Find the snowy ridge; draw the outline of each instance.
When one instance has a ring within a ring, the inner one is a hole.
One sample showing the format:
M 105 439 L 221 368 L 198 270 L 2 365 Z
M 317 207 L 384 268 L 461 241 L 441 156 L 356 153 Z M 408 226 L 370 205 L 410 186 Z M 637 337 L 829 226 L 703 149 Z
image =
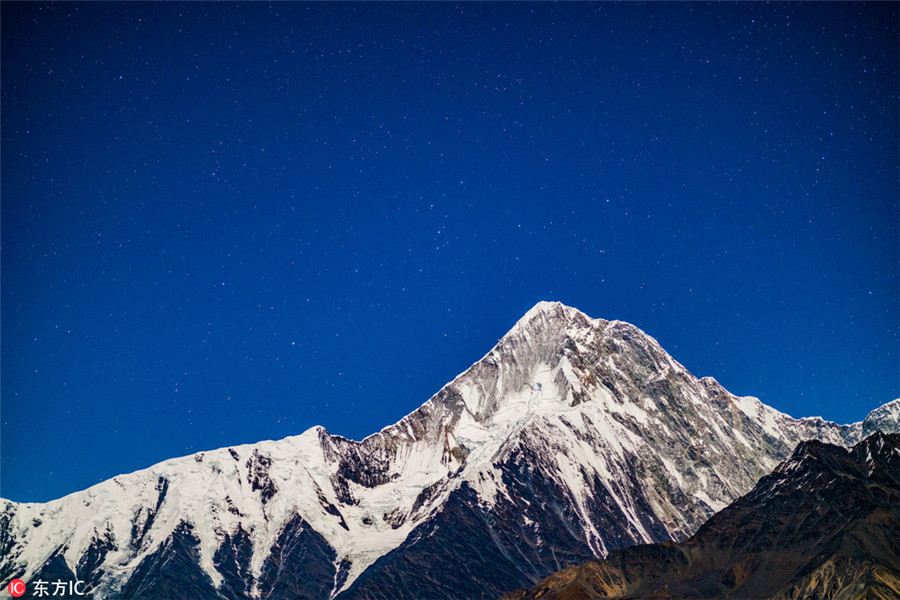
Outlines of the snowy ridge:
M 898 430 L 900 399 L 876 410 L 863 422 L 844 426 L 816 419 L 794 419 L 750 397 L 735 398 L 711 378 L 697 379 L 640 329 L 623 322 L 594 319 L 559 303 L 541 302 L 525 314 L 489 353 L 408 416 L 359 442 L 329 434 L 317 426 L 298 436 L 185 456 L 109 480 L 47 504 L 0 503 L 0 579 L 16 576 L 28 581 L 59 554 L 73 573 L 92 567 L 99 597 L 117 597 L 140 566 L 186 522 L 198 541 L 199 566 L 217 589 L 225 584 L 221 546 L 246 534 L 251 580 L 245 597 L 267 597 L 272 591 L 266 560 L 297 516 L 334 551 L 331 582 L 317 597 L 331 598 L 350 591 L 366 570 L 416 541 L 409 536 L 436 518 L 467 489 L 475 492 L 479 509 L 494 514 L 513 514 L 538 554 L 522 570 L 541 569 L 544 547 L 555 544 L 540 505 L 522 482 L 534 478 L 553 488 L 561 511 L 577 521 L 566 544 L 582 545 L 585 553 L 599 555 L 631 543 L 684 539 L 712 514 L 748 490 L 806 438 L 849 446 L 857 442 L 866 428 Z
M 896 541 L 900 534 L 900 435 L 876 432 L 850 449 L 813 440 L 800 443 L 790 457 L 757 483 L 752 490 L 709 519 L 689 540 L 681 544 L 635 546 L 618 551 L 608 561 L 597 560 L 550 575 L 529 591 L 512 592 L 505 597 L 526 600 L 553 598 L 658 598 L 661 589 L 671 598 L 896 598 L 900 597 Z

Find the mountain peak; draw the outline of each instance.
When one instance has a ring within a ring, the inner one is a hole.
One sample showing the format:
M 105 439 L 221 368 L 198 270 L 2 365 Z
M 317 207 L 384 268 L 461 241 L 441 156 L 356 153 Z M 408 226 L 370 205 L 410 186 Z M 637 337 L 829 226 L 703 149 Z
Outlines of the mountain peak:
M 540 301 L 527 311 L 519 321 L 519 323 L 527 323 L 532 321 L 537 318 L 565 318 L 573 316 L 575 314 L 584 314 L 574 308 L 557 301 Z
M 565 306 L 560 301 L 541 300 L 536 303 L 528 312 L 551 309 L 557 307 Z
M 862 426 L 862 437 L 867 437 L 874 432 L 878 431 L 895 432 L 900 433 L 900 399 L 895 399 L 870 412 L 863 421 Z
M 514 334 L 524 329 L 539 333 L 543 336 L 556 334 L 567 329 L 571 324 L 576 323 L 581 328 L 596 326 L 604 327 L 609 322 L 601 319 L 594 319 L 577 309 L 557 301 L 539 301 L 520 318 L 507 335 Z
M 541 574 L 634 543 L 687 538 L 713 513 L 747 491 L 805 438 L 844 442 L 858 438 L 860 423 L 850 428 L 815 420 L 795 420 L 751 399 L 737 399 L 711 379 L 697 380 L 651 337 L 629 323 L 596 319 L 559 302 L 539 302 L 483 357 L 408 416 L 357 443 L 315 426 L 296 437 L 204 452 L 172 460 L 45 505 L 0 504 L 0 578 L 14 574 L 26 579 L 55 578 L 60 557 L 110 599 L 130 596 L 129 582 L 153 581 L 156 597 L 167 597 L 166 582 L 191 577 L 211 587 L 191 597 L 220 597 L 213 587 L 234 598 L 285 597 L 302 581 L 318 597 L 362 597 L 377 589 L 392 597 L 478 597 L 538 579 Z M 413 581 L 409 568 L 446 558 L 448 550 L 477 560 L 442 583 L 440 594 L 426 580 L 399 591 L 396 581 Z M 871 425 L 888 425 L 900 402 L 870 414 Z M 295 560 L 307 571 L 283 573 L 276 566 Z M 467 573 L 492 573 L 485 581 L 475 581 Z M 174 578 L 168 569 L 177 564 L 187 569 Z

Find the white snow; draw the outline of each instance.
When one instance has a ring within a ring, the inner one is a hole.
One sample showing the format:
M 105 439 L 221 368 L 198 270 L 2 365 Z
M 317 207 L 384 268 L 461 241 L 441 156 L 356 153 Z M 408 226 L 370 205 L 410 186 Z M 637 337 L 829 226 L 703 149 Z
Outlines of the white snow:
M 402 544 L 412 530 L 440 508 L 452 492 L 466 481 L 486 506 L 511 500 L 498 465 L 518 442 L 541 445 L 535 449 L 556 464 L 555 478 L 570 498 L 593 552 L 603 556 L 609 548 L 590 508 L 593 486 L 599 480 L 625 518 L 636 541 L 653 541 L 635 502 L 642 486 L 654 485 L 653 480 L 633 481 L 636 465 L 665 467 L 657 475 L 692 500 L 685 506 L 654 490 L 649 501 L 660 520 L 681 532 L 704 511 L 699 502 L 717 511 L 754 483 L 747 474 L 729 467 L 736 456 L 762 452 L 761 431 L 791 448 L 804 434 L 839 439 L 838 427 L 832 423 L 794 419 L 751 397 L 730 397 L 731 404 L 749 418 L 751 428 L 734 427 L 712 408 L 709 390 L 636 328 L 623 322 L 591 319 L 557 302 L 539 302 L 477 363 L 446 385 L 461 397 L 465 409 L 447 409 L 436 395 L 421 409 L 360 442 L 340 441 L 317 426 L 296 437 L 220 449 L 174 459 L 119 477 L 46 504 L 18 504 L 12 523 L 28 580 L 60 545 L 67 545 L 65 560 L 73 568 L 96 536 L 109 534 L 118 548 L 107 556 L 104 568 L 115 576 L 103 583 L 112 591 L 185 520 L 200 541 L 201 566 L 217 584 L 221 579 L 212 558 L 225 537 L 243 528 L 252 542 L 251 571 L 257 578 L 284 525 L 297 514 L 337 551 L 336 564 L 350 560 L 349 576 L 335 594 L 346 588 L 377 559 Z M 626 330 L 634 343 L 662 361 L 661 371 L 651 372 L 645 384 L 673 379 L 683 381 L 679 399 L 661 398 L 635 389 L 627 371 L 647 366 L 628 364 L 621 354 L 590 355 L 596 344 Z M 371 488 L 348 481 L 352 502 L 343 502 L 333 482 L 340 468 L 340 447 L 375 448 L 372 459 L 387 461 L 388 481 Z M 253 490 L 248 462 L 256 455 L 271 460 L 267 473 L 278 491 L 263 503 L 260 490 Z M 670 414 L 680 402 L 684 411 L 698 415 L 687 431 L 679 430 Z M 152 524 L 136 550 L 129 548 L 133 523 L 147 524 L 152 515 Z M 711 468 L 696 468 L 687 456 L 689 447 L 709 460 Z M 577 355 L 590 360 L 573 362 L 558 350 L 571 341 Z M 779 460 L 773 454 L 747 457 L 769 469 Z M 415 500 L 431 485 L 438 491 L 414 511 Z M 159 481 L 169 481 L 165 497 L 157 511 Z M 385 514 L 406 516 L 397 528 L 384 521 Z M 591 377 L 592 370 L 605 373 L 611 387 Z M 896 420 L 900 403 L 881 411 Z M 338 509 L 340 517 L 323 509 L 328 503 Z M 541 527 L 523 512 L 523 523 Z

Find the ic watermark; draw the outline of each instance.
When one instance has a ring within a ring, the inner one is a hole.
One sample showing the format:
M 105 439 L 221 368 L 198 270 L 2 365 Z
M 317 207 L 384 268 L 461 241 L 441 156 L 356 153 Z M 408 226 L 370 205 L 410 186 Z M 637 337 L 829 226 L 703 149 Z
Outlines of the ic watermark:
M 53 581 L 36 580 L 27 585 L 20 579 L 12 579 L 7 586 L 10 595 L 16 598 L 23 596 L 30 587 L 31 596 L 36 598 L 47 597 L 61 597 L 84 596 L 86 592 L 84 582 L 80 580 L 74 581 L 63 581 L 59 580 Z
M 14 579 L 9 582 L 8 586 L 8 590 L 12 597 L 20 597 L 25 594 L 26 589 L 26 585 L 22 580 L 18 579 Z

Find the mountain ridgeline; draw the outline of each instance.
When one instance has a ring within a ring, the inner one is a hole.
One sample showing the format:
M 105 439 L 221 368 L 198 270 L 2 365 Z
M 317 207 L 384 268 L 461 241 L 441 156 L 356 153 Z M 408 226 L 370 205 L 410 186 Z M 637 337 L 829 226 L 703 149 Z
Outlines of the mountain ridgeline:
M 804 439 L 851 447 L 873 430 L 898 431 L 900 400 L 882 406 L 860 423 L 840 425 L 816 418 L 794 419 L 749 397 L 734 397 L 711 378 L 697 379 L 667 354 L 654 339 L 628 323 L 593 319 L 563 304 L 542 302 L 535 306 L 482 358 L 407 417 L 359 442 L 332 435 L 319 426 L 287 439 L 209 451 L 171 460 L 41 505 L 0 501 L 0 580 L 81 579 L 95 598 L 308 598 L 313 599 L 496 598 L 508 590 L 530 587 L 554 572 L 632 545 L 686 540 L 715 513 L 747 493 Z
M 682 544 L 666 543 L 635 546 L 610 553 L 605 560 L 567 568 L 543 580 L 531 590 L 506 594 L 503 600 L 567 600 L 613 598 L 749 598 L 778 600 L 819 599 L 900 599 L 900 435 L 877 432 L 850 450 L 813 440 L 801 443 L 793 455 L 757 484 L 752 491 L 713 516 L 696 534 Z

